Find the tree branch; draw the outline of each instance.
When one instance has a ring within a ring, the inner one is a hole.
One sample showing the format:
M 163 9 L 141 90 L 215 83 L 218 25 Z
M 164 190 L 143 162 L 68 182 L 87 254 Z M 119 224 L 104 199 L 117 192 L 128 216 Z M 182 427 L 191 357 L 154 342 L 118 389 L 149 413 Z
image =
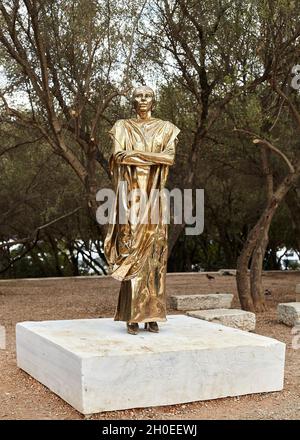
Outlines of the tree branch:
M 284 161 L 287 165 L 291 173 L 295 173 L 295 169 L 289 159 L 281 150 L 276 147 L 270 142 L 265 139 L 260 138 L 257 134 L 251 131 L 243 129 L 234 128 L 234 131 L 239 132 L 250 135 L 252 137 L 254 137 L 253 142 L 255 144 L 261 144 L 265 145 L 269 149 L 273 151 L 284 160 Z

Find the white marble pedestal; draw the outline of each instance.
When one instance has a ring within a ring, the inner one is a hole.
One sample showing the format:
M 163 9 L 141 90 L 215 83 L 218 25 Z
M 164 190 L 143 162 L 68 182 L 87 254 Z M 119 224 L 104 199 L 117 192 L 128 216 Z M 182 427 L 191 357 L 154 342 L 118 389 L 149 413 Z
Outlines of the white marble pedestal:
M 160 323 L 161 332 L 156 334 L 141 330 L 137 336 L 127 334 L 124 322 L 115 322 L 111 319 L 97 319 L 33 322 L 25 322 L 17 324 L 16 334 L 17 340 L 17 365 L 57 394 L 79 411 L 84 414 L 138 407 L 158 406 L 263 392 L 277 391 L 283 388 L 285 344 L 273 339 L 182 315 L 170 315 L 166 323 Z

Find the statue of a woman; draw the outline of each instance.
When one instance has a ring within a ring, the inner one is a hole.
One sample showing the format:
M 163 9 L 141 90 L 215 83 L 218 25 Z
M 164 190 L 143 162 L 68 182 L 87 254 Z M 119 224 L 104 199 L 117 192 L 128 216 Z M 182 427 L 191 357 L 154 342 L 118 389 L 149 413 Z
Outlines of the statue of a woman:
M 151 88 L 144 86 L 135 89 L 133 93 L 133 104 L 137 115 L 136 119 L 118 120 L 109 132 L 113 140 L 113 149 L 110 161 L 110 168 L 113 178 L 116 194 L 112 215 L 114 220 L 110 223 L 104 245 L 104 249 L 107 260 L 111 267 L 111 276 L 121 281 L 118 303 L 114 319 L 127 322 L 127 331 L 131 334 L 137 334 L 139 330 L 138 322 L 145 323 L 145 328 L 153 332 L 159 332 L 157 321 L 166 321 L 166 291 L 165 284 L 167 260 L 167 225 L 163 220 L 163 214 L 166 207 L 163 197 L 157 197 L 157 193 L 164 189 L 170 165 L 174 164 L 175 150 L 179 129 L 170 122 L 154 118 L 150 115 L 155 103 L 154 93 Z M 122 223 L 118 221 L 120 181 L 126 183 L 129 192 L 133 190 L 144 191 L 149 198 L 145 210 L 145 205 L 141 203 L 141 197 L 136 196 L 128 200 L 121 200 L 127 211 L 134 209 L 139 216 L 139 222 L 130 221 Z M 151 209 L 158 213 L 158 221 L 151 222 L 149 212 L 149 203 L 151 203 Z

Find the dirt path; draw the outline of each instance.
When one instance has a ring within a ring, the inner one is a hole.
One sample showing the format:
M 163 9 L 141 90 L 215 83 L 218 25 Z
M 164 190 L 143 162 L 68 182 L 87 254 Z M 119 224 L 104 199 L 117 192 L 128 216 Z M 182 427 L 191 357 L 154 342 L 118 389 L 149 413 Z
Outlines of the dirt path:
M 116 302 L 119 283 L 108 277 L 100 280 L 49 280 L 24 282 L 16 281 L 8 283 L 0 282 L 0 324 L 5 326 L 7 334 L 7 350 L 0 350 L 0 419 L 83 419 L 79 413 L 45 387 L 17 368 L 15 354 L 15 324 L 20 321 L 37 320 L 92 318 L 112 316 Z M 285 386 L 283 392 L 251 395 L 171 406 L 111 412 L 93 415 L 92 419 L 273 419 L 300 419 L 300 350 L 292 349 L 292 336 L 290 328 L 276 322 L 276 307 L 279 302 L 289 302 L 295 300 L 294 288 L 296 283 L 300 283 L 300 274 L 294 273 L 289 274 L 281 273 L 264 275 L 264 286 L 273 293 L 267 297 L 269 308 L 267 312 L 257 316 L 257 333 L 275 338 L 287 344 Z M 231 292 L 235 294 L 235 306 L 239 306 L 236 296 L 235 280 L 234 276 L 216 276 L 211 282 L 203 274 L 185 274 L 183 275 L 169 275 L 167 279 L 168 294 Z M 168 313 L 176 313 L 170 308 Z

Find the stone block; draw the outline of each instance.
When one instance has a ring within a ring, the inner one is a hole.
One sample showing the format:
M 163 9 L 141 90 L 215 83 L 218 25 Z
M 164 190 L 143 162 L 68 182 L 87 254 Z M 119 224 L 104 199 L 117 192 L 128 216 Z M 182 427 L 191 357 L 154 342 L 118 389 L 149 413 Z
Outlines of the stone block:
M 174 295 L 170 297 L 170 304 L 173 309 L 182 311 L 197 310 L 203 310 L 221 308 L 230 308 L 233 298 L 233 294 L 227 293 L 213 293 L 211 294 L 178 295 Z
M 215 309 L 211 310 L 191 311 L 187 312 L 188 317 L 189 316 L 220 324 L 231 327 L 240 329 L 246 331 L 254 331 L 256 323 L 256 318 L 254 313 L 245 311 L 238 309 Z
M 290 303 L 282 303 L 278 304 L 277 311 L 278 321 L 292 327 L 298 324 L 300 324 L 300 302 L 292 302 Z

